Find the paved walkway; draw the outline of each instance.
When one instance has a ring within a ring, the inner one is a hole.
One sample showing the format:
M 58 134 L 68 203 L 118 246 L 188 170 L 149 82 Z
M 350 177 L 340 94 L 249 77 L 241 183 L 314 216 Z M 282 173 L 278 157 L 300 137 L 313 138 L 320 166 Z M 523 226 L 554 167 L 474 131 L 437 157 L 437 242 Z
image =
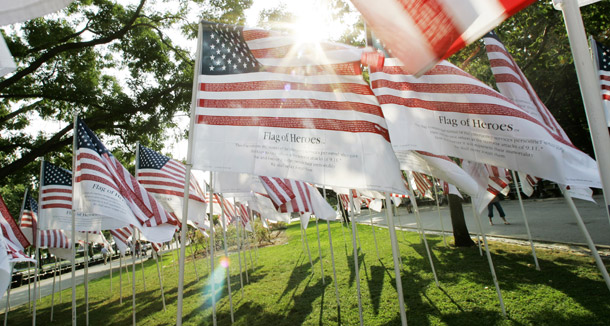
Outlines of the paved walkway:
M 536 241 L 571 244 L 580 244 L 585 245 L 585 239 L 577 225 L 575 218 L 563 198 L 547 198 L 549 199 L 524 200 L 524 205 L 533 239 Z M 494 209 L 494 226 L 489 225 L 486 209 L 481 218 L 481 222 L 484 232 L 488 235 L 518 239 L 527 240 L 527 233 L 518 200 L 502 200 L 501 204 L 511 225 L 504 225 Z M 576 199 L 574 201 L 595 244 L 605 246 L 610 246 L 610 222 L 603 205 L 604 201 L 602 196 L 594 196 L 597 204 Z M 441 224 L 436 206 L 419 207 L 425 230 L 441 231 Z M 395 225 L 407 228 L 416 228 L 415 214 L 408 214 L 405 205 L 398 207 L 398 214 L 395 220 Z M 463 209 L 469 231 L 473 234 L 479 230 L 472 212 L 472 208 L 470 204 L 464 204 Z M 441 206 L 440 213 L 445 231 L 452 235 L 450 214 L 448 206 Z M 375 224 L 387 226 L 385 210 L 380 213 L 372 212 L 371 215 Z M 357 218 L 358 222 L 369 223 L 369 211 L 363 208 L 362 215 Z

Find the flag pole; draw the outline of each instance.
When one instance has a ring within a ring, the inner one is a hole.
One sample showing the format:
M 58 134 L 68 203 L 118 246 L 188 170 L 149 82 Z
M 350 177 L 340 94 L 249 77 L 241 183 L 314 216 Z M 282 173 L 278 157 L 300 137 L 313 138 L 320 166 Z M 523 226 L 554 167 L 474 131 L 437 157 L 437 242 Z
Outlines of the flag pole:
M 10 274 L 11 276 L 11 281 L 7 290 L 7 296 L 5 309 L 4 322 L 4 326 L 7 326 L 8 314 L 10 310 L 10 294 L 12 286 L 11 286 L 12 281 L 13 269 L 13 265 L 11 264 Z
M 434 264 L 432 258 L 431 252 L 427 241 L 425 230 L 423 227 L 423 225 L 419 211 L 419 209 L 415 199 L 413 198 L 411 201 L 414 207 L 417 225 L 421 232 L 423 239 L 423 240 L 429 261 L 433 274 L 435 281 L 437 287 L 440 287 Z M 415 196 L 411 196 L 411 198 L 413 197 Z
M 311 272 L 313 275 L 314 269 L 313 264 L 311 256 L 310 249 L 307 238 L 306 228 L 303 227 L 302 222 L 300 222 L 300 224 L 302 235 L 302 239 L 303 239 L 306 246 L 307 251 L 310 263 L 311 268 Z M 301 217 L 302 219 L 302 214 Z
M 520 206 L 524 220 L 527 233 L 530 244 L 532 250 L 532 254 L 535 262 L 536 270 L 540 271 L 540 268 L 536 253 L 535 248 L 531 234 L 527 217 L 524 207 L 524 206 L 521 194 L 519 183 L 517 180 L 514 170 L 511 170 L 511 172 L 513 179 L 515 183 L 517 195 L 519 200 Z M 518 180 L 522 182 L 524 181 L 520 180 Z
M 197 282 L 199 282 L 199 278 L 196 263 L 196 257 L 195 252 L 192 247 L 192 241 L 189 241 L 189 249 L 191 252 L 191 253 L 193 260 L 193 264 L 196 277 Z M 188 229 L 188 224 L 187 227 Z
M 351 220 L 352 230 L 352 239 L 354 259 L 354 264 L 356 282 L 357 286 L 358 302 L 359 315 L 360 325 L 363 326 L 364 324 L 363 320 L 362 303 L 360 285 L 359 269 L 358 258 L 358 250 L 357 245 L 358 247 L 356 236 L 356 224 L 354 220 L 355 218 L 355 207 L 352 195 L 349 195 L 350 201 L 350 205 L 352 208 Z
M 166 311 L 166 305 L 164 293 L 164 290 L 161 276 L 159 264 L 158 253 L 153 248 L 153 254 L 155 257 L 155 259 L 157 271 L 159 282 L 162 300 L 163 308 L 164 311 Z
M 610 150 L 610 139 L 608 132 L 607 121 L 600 93 L 599 81 L 589 51 L 584 26 L 578 5 L 576 0 L 553 0 L 554 5 L 562 11 L 575 66 L 591 136 L 602 184 L 607 213 L 610 220 Z
M 209 237 L 210 245 L 210 277 L 212 300 L 212 313 L 213 325 L 216 326 L 217 322 L 216 317 L 216 294 L 214 274 L 215 267 L 214 263 L 215 249 L 214 226 L 213 203 L 210 207 L 210 239 Z M 214 198 L 213 183 L 213 173 L 214 172 L 210 171 L 210 191 L 209 189 L 210 198 Z M 200 23 L 200 34 L 202 28 Z M 223 203 L 221 201 L 221 208 Z
M 133 326 L 136 326 L 136 272 L 135 267 L 136 269 L 136 237 L 137 229 L 134 225 L 132 236 L 132 246 L 131 250 L 132 258 L 132 322 Z
M 59 285 L 59 295 L 60 303 L 63 303 L 62 294 L 62 283 L 61 274 L 62 276 L 61 267 L 62 263 L 60 258 L 59 265 L 59 271 L 58 275 L 59 281 L 58 279 Z
M 144 260 L 142 255 L 143 247 L 142 241 L 141 238 L 141 234 L 142 233 L 138 232 L 138 241 L 140 250 L 140 254 L 139 256 L 140 260 L 140 264 L 143 282 L 143 290 L 146 291 L 146 285 L 144 267 Z M 196 273 L 196 268 L 195 271 Z
M 482 249 L 480 236 L 482 233 L 482 227 L 480 223 L 478 223 L 478 227 L 477 240 L 480 256 L 484 256 L 483 255 Z M 475 203 L 472 197 L 471 198 L 471 202 L 472 206 L 473 216 L 475 219 L 476 220 L 478 220 L 478 215 L 476 211 L 475 204 Z
M 323 286 L 325 284 L 324 273 L 323 260 L 321 254 L 321 249 L 320 236 L 318 223 L 318 219 L 316 216 L 315 220 L 317 237 L 318 244 L 319 258 L 321 269 L 321 276 Z
M 192 165 L 192 135 L 194 128 L 194 121 L 195 117 L 198 77 L 200 70 L 201 49 L 202 41 L 202 25 L 199 21 L 198 32 L 198 37 L 195 62 L 193 76 L 192 97 L 191 104 L 188 145 L 186 162 L 184 197 L 181 235 L 184 244 L 186 240 L 186 233 L 187 229 L 186 225 L 188 220 L 188 207 L 190 184 L 190 177 Z M 182 326 L 183 301 L 184 279 L 184 265 L 185 249 L 186 249 L 183 245 L 180 250 L 179 271 L 177 309 L 177 313 L 176 326 Z M 214 304 L 214 325 L 216 325 L 215 318 L 215 301 Z M 213 216 L 210 214 L 212 222 L 212 231 L 213 229 Z M 212 290 L 214 289 L 212 281 Z M 213 230 L 212 232 L 212 239 L 213 237 Z M 214 297 L 214 291 L 212 291 Z
M 386 215 L 388 228 L 390 236 L 393 258 L 395 277 L 396 286 L 399 302 L 400 313 L 402 326 L 407 326 L 407 322 L 406 313 L 404 305 L 404 299 L 401 275 L 401 263 L 399 263 L 398 257 L 400 257 L 399 247 L 398 246 L 395 226 L 394 225 L 393 214 L 388 207 L 392 204 L 391 202 L 390 195 L 386 193 L 385 195 L 386 211 Z
M 119 286 L 120 304 L 122 304 L 122 277 L 123 263 L 123 259 L 122 261 L 123 256 L 122 252 L 119 251 L 119 259 L 120 263 L 119 270 Z
M 224 205 L 221 205 L 221 219 L 223 234 L 223 245 L 224 249 L 225 259 L 229 260 L 229 256 L 227 246 L 226 225 L 225 214 L 225 210 Z M 231 323 L 234 323 L 234 311 L 233 306 L 231 286 L 230 271 L 230 263 L 227 267 L 226 272 L 227 284 L 229 300 L 230 307 Z M 224 203 L 224 197 L 221 195 L 219 195 L 221 201 Z
M 573 201 L 572 198 L 566 190 L 562 186 L 561 188 L 562 192 L 566 201 L 568 205 L 572 211 L 577 222 L 578 226 L 586 240 L 586 242 L 589 248 L 597 266 L 609 290 L 610 290 L 610 277 L 605 266 L 587 229 L 584 222 Z
M 136 143 L 135 164 L 134 175 L 137 182 L 139 182 L 138 172 L 139 168 L 140 154 L 140 143 L 138 140 Z M 140 257 L 142 275 L 143 283 L 143 288 L 145 292 L 146 290 L 146 286 L 144 268 L 144 263 L 142 258 Z M 140 245 L 140 252 L 142 249 L 142 245 L 140 242 L 140 235 L 138 232 L 138 242 Z
M 71 231 L 72 255 L 71 277 L 72 277 L 71 283 L 72 287 L 72 325 L 76 326 L 77 322 L 76 307 L 76 267 L 75 263 L 76 259 L 76 213 L 74 207 L 74 188 L 76 181 L 76 173 L 77 169 L 76 165 L 77 159 L 76 155 L 77 147 L 77 126 L 78 114 L 75 110 L 74 114 L 73 131 L 73 157 L 72 190 Z
M 507 316 L 506 311 L 501 292 L 495 271 L 495 270 L 490 252 L 489 247 L 485 233 L 482 230 L 481 222 L 480 221 L 480 217 L 478 213 L 475 208 L 475 219 L 481 231 L 482 236 L 484 243 L 486 254 L 492 277 L 496 290 L 503 316 L 506 318 Z
M 333 247 L 331 230 L 330 225 L 330 221 L 326 220 L 327 224 L 327 228 L 329 240 L 330 249 L 333 272 L 335 291 L 338 311 L 340 312 L 340 297 L 339 295 L 337 279 L 336 270 Z M 323 186 L 323 194 L 325 201 L 327 201 L 326 190 L 325 186 L 324 188 Z
M 89 246 L 89 232 L 85 232 L 85 236 L 84 255 L 85 259 L 84 278 L 85 295 L 86 319 L 86 325 L 89 325 L 89 304 L 88 273 L 89 251 L 88 252 Z
M 378 242 L 377 242 L 375 230 L 374 223 L 372 216 L 372 212 L 369 206 L 369 213 L 370 223 L 372 228 L 372 232 L 375 244 L 377 259 L 380 260 L 380 256 L 378 246 Z
M 235 232 L 238 243 L 238 256 L 239 268 L 240 282 L 241 298 L 243 299 L 244 294 L 243 285 L 243 277 L 242 273 L 243 273 L 242 269 L 241 256 L 241 239 L 239 233 L 239 216 L 237 222 L 235 226 L 236 228 L 236 232 Z
M 109 261 L 110 279 L 110 294 L 112 297 L 112 287 L 113 271 L 112 266 L 113 250 L 112 246 L 109 245 L 109 252 L 108 250 L 109 257 Z M 109 244 L 109 242 L 105 241 Z M 60 274 L 61 276 L 61 273 Z
M 246 282 L 249 283 L 248 269 L 247 258 L 247 249 L 244 249 L 243 257 L 244 263 L 244 267 L 246 279 Z M 242 245 L 245 246 L 245 240 L 243 239 L 242 232 L 242 227 L 241 218 L 242 217 L 238 216 L 238 225 L 240 244 L 240 248 Z M 245 229 L 244 232 L 245 234 Z
M 29 260 L 28 262 L 28 309 L 31 314 L 31 264 Z M 30 255 L 31 253 L 31 249 L 30 251 Z
M 439 199 L 438 194 L 438 192 L 436 188 L 437 179 L 433 176 L 432 175 L 433 183 L 433 188 L 435 195 L 437 210 L 441 227 L 443 237 L 443 241 L 445 246 L 448 246 L 446 239 L 445 230 L 444 228 L 443 219 L 441 215 Z
M 57 262 L 57 258 L 55 255 L 55 261 L 53 273 L 52 293 L 51 304 L 50 321 L 53 321 L 54 305 L 55 287 L 56 280 Z

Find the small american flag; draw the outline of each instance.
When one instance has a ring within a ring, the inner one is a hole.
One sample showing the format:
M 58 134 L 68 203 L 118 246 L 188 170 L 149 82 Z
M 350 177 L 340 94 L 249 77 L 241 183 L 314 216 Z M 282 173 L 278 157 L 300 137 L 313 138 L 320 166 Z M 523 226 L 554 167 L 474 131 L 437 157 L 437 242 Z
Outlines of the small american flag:
M 161 241 L 171 238 L 178 222 L 177 218 L 167 213 L 161 204 L 141 185 L 137 181 L 109 151 L 98 138 L 85 124 L 82 119 L 78 118 L 76 132 L 76 175 L 75 196 L 79 196 L 75 202 L 82 206 L 78 209 L 83 212 L 83 206 L 92 207 L 97 215 L 104 212 L 103 216 L 114 221 L 114 225 L 121 223 L 131 225 L 138 223 L 143 226 L 141 230 L 151 239 L 147 231 L 162 230 L 153 236 Z M 114 200 L 118 208 L 126 204 L 130 211 L 122 211 L 123 216 L 115 216 L 117 209 L 110 210 L 107 206 L 112 206 L 107 202 L 100 206 L 99 198 L 93 198 L 85 191 L 86 187 L 103 187 L 106 194 L 112 191 L 116 194 L 107 196 L 105 200 Z M 148 230 L 145 229 L 162 226 L 173 226 L 162 229 Z
M 72 208 L 72 173 L 68 170 L 57 166 L 44 160 L 42 171 L 41 196 L 40 197 L 42 210 L 50 209 L 71 210 Z
M 185 165 L 175 160 L 161 154 L 149 148 L 140 145 L 139 150 L 138 175 L 138 181 L 149 192 L 155 194 L 162 194 L 176 196 L 182 198 L 184 197 L 184 186 L 186 170 Z M 189 193 L 189 199 L 205 203 L 203 196 L 203 191 L 191 173 Z
M 63 248 L 67 249 L 71 248 L 70 242 L 67 236 L 63 230 L 54 229 L 56 230 L 39 230 L 39 235 L 40 243 L 39 248 Z
M 594 50 L 595 56 L 597 59 L 597 65 L 599 70 L 599 74 L 601 86 L 601 92 L 602 98 L 604 105 L 606 114 L 606 118 L 608 122 L 608 126 L 610 127 L 610 48 L 598 42 L 593 41 L 595 42 Z
M 425 175 L 418 172 L 416 172 L 412 171 L 412 175 L 416 188 L 415 190 L 418 191 L 421 196 L 424 197 L 426 196 L 431 197 L 430 190 L 432 187 L 432 183 Z
M 122 254 L 125 254 L 127 249 L 129 246 L 128 238 L 132 237 L 133 232 L 133 228 L 131 227 L 124 227 L 122 228 L 110 230 L 110 234 L 114 237 L 115 243 Z
M 38 205 L 36 201 L 30 194 L 30 190 L 27 188 L 25 195 L 24 201 L 24 205 L 22 211 L 19 225 L 24 235 L 33 246 L 36 247 L 36 239 L 33 235 L 37 233 L 38 227 Z
M 273 177 L 259 176 L 262 184 L 266 190 L 269 197 L 275 205 L 280 206 L 296 197 L 295 195 L 291 190 L 284 182 L 281 178 Z
M 19 250 L 23 250 L 29 246 L 30 246 L 30 243 L 21 230 L 17 225 L 15 221 L 9 212 L 7 207 L 2 197 L 0 195 L 0 228 L 6 240 L 18 248 Z

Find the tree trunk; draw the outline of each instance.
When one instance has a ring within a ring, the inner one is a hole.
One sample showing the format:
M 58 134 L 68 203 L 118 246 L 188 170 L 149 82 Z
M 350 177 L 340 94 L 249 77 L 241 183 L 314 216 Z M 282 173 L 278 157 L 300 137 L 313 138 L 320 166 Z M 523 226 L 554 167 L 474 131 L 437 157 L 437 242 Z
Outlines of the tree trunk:
M 462 199 L 458 196 L 453 194 L 449 194 L 449 205 L 452 225 L 454 237 L 454 245 L 457 247 L 465 247 L 474 246 L 475 242 L 471 238 L 465 221 L 463 209 L 462 204 Z

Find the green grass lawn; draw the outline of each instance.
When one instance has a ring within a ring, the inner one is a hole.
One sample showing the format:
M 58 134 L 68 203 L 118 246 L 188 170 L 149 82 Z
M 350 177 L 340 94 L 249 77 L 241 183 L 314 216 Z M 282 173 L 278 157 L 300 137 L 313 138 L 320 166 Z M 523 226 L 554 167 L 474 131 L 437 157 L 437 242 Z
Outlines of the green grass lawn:
M 417 233 L 399 233 L 398 237 L 403 264 L 402 281 L 409 325 L 608 325 L 610 321 L 610 294 L 591 257 L 555 250 L 537 250 L 541 271 L 535 269 L 529 248 L 491 241 L 490 246 L 508 315 L 506 320 L 502 315 L 486 258 L 479 255 L 478 249 L 445 247 L 440 237 L 428 236 L 441 288 L 435 285 L 424 247 Z M 341 229 L 340 223 L 331 223 L 341 308 L 337 309 L 326 223 L 320 224 L 321 247 L 325 278 L 322 282 L 314 222 L 307 231 L 314 267 L 312 271 L 307 253 L 302 246 L 298 224 L 290 225 L 286 231 L 286 243 L 252 251 L 253 269 L 248 255 L 248 284 L 243 273 L 243 298 L 240 289 L 239 267 L 236 254 L 229 255 L 235 320 L 236 325 L 355 325 L 359 323 L 356 286 L 350 228 Z M 376 228 L 381 260 L 377 259 L 371 226 L 359 225 L 358 231 L 363 247 L 359 253 L 364 325 L 401 325 L 388 229 Z M 167 311 L 163 311 L 155 264 L 153 259 L 145 263 L 146 291 L 143 287 L 141 271 L 137 268 L 137 323 L 146 326 L 175 324 L 178 274 L 171 254 L 167 253 L 162 260 Z M 112 293 L 108 277 L 90 281 L 90 325 L 130 325 L 132 320 L 131 277 L 123 274 L 123 304 L 119 303 L 119 274 L 114 272 Z M 192 260 L 186 263 L 183 318 L 184 325 L 210 325 L 212 321 L 211 290 L 208 281 L 210 260 L 197 258 L 197 268 L 200 278 L 196 280 Z M 220 269 L 223 291 L 218 291 L 217 316 L 218 325 L 230 325 L 230 309 L 225 276 Z M 71 289 L 63 290 L 63 304 L 56 304 L 53 325 L 69 325 L 71 321 Z M 31 315 L 26 304 L 9 313 L 9 325 L 31 325 Z M 38 302 L 38 325 L 49 325 L 51 296 Z M 78 323 L 84 326 L 84 287 L 77 288 Z

